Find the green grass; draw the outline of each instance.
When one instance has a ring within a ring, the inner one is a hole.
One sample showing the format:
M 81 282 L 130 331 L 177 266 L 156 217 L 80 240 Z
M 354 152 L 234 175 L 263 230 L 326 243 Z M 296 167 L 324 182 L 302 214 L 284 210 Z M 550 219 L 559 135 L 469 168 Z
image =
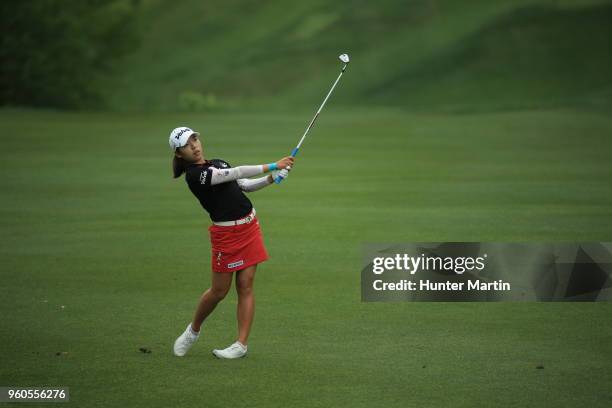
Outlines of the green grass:
M 612 228 L 612 119 L 605 115 L 569 109 L 470 114 L 412 113 L 389 109 L 327 110 L 317 123 L 287 183 L 252 194 L 272 259 L 260 266 L 256 281 L 257 313 L 246 360 L 216 361 L 209 350 L 232 342 L 235 334 L 235 296 L 232 292 L 205 324 L 203 338 L 183 360 L 171 356 L 171 345 L 191 317 L 197 298 L 210 282 L 208 220 L 182 180 L 171 180 L 167 134 L 176 125 L 186 123 L 202 131 L 207 157 L 221 157 L 235 165 L 268 162 L 287 153 L 313 112 L 190 115 L 82 114 L 0 110 L 1 268 L 0 385 L 71 387 L 72 406 L 93 407 L 120 406 L 165 407 L 292 406 L 435 406 L 609 406 L 612 402 L 612 329 L 609 323 L 612 307 L 607 303 L 413 303 L 367 304 L 360 302 L 360 249 L 363 242 L 447 241 L 610 241 Z M 152 354 L 140 354 L 139 347 L 150 347 Z
M 341 68 L 336 56 L 347 51 L 353 60 L 342 84 L 342 91 L 334 95 L 334 105 L 361 106 L 374 104 L 422 110 L 483 112 L 510 109 L 573 107 L 584 104 L 610 112 L 612 89 L 609 73 L 612 69 L 612 50 L 608 40 L 612 35 L 612 2 L 600 0 L 564 1 L 536 0 L 473 0 L 466 2 L 451 0 L 398 0 L 338 2 L 315 0 L 286 7 L 285 1 L 275 0 L 264 2 L 186 0 L 179 2 L 148 0 L 142 2 L 138 23 L 143 34 L 141 46 L 117 68 L 114 82 L 108 86 L 110 108 L 126 111 L 175 111 L 181 108 L 181 94 L 216 95 L 216 102 L 202 107 L 223 109 L 235 107 L 277 109 L 315 106 Z

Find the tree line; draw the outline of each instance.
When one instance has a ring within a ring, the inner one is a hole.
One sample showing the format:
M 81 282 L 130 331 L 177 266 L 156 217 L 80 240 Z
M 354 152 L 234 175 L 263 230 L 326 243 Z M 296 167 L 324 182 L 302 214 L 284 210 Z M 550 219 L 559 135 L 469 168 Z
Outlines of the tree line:
M 119 59 L 138 45 L 138 31 L 136 17 L 139 6 L 139 0 L 9 0 L 0 2 L 0 25 L 2 32 L 0 39 L 0 105 L 69 108 L 90 108 L 103 106 L 102 88 L 106 79 Z

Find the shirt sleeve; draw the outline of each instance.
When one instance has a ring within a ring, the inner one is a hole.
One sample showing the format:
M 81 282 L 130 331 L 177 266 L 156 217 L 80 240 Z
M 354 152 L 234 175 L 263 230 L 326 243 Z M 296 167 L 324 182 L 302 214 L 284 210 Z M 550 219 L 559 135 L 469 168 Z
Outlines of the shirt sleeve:
M 211 167 L 212 172 L 209 178 L 211 185 L 214 185 L 236 180 L 243 178 L 246 178 L 258 175 L 264 173 L 263 169 L 263 165 L 249 165 L 247 166 L 241 166 L 233 168 L 225 169 L 218 169 Z
M 247 192 L 251 192 L 259 190 L 271 184 L 267 176 L 259 178 L 255 179 L 238 179 L 237 182 L 241 190 Z
M 208 187 L 228 182 L 251 177 L 259 175 L 264 173 L 263 169 L 264 165 L 248 165 L 231 168 L 228 163 L 222 160 L 211 160 L 211 166 L 205 167 L 196 167 L 189 170 L 187 175 L 189 183 Z
M 210 167 L 204 168 L 198 167 L 189 170 L 187 174 L 188 183 L 193 184 L 209 187 L 212 185 L 211 183 L 213 171 L 214 167 Z

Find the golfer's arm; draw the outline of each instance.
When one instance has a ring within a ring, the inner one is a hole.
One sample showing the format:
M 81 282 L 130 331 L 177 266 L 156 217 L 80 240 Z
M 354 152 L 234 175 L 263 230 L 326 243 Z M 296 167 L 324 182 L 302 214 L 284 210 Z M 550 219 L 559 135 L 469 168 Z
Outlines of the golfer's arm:
M 242 191 L 247 192 L 253 192 L 261 189 L 274 183 L 274 181 L 271 175 L 267 175 L 267 176 L 255 179 L 238 179 L 237 182 Z
M 251 177 L 259 175 L 264 173 L 268 171 L 268 165 L 249 165 L 245 166 L 241 166 L 227 169 L 223 169 L 211 168 L 211 185 L 215 185 L 232 181 Z

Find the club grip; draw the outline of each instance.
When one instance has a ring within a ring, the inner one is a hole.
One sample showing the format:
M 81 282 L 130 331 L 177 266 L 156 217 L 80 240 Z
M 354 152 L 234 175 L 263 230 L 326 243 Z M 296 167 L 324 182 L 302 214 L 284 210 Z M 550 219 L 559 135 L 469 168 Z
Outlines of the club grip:
M 297 147 L 293 149 L 290 156 L 293 157 L 295 157 L 297 154 L 299 150 L 299 148 Z M 279 184 L 282 182 L 283 178 L 282 178 L 278 176 L 274 179 L 275 184 Z

